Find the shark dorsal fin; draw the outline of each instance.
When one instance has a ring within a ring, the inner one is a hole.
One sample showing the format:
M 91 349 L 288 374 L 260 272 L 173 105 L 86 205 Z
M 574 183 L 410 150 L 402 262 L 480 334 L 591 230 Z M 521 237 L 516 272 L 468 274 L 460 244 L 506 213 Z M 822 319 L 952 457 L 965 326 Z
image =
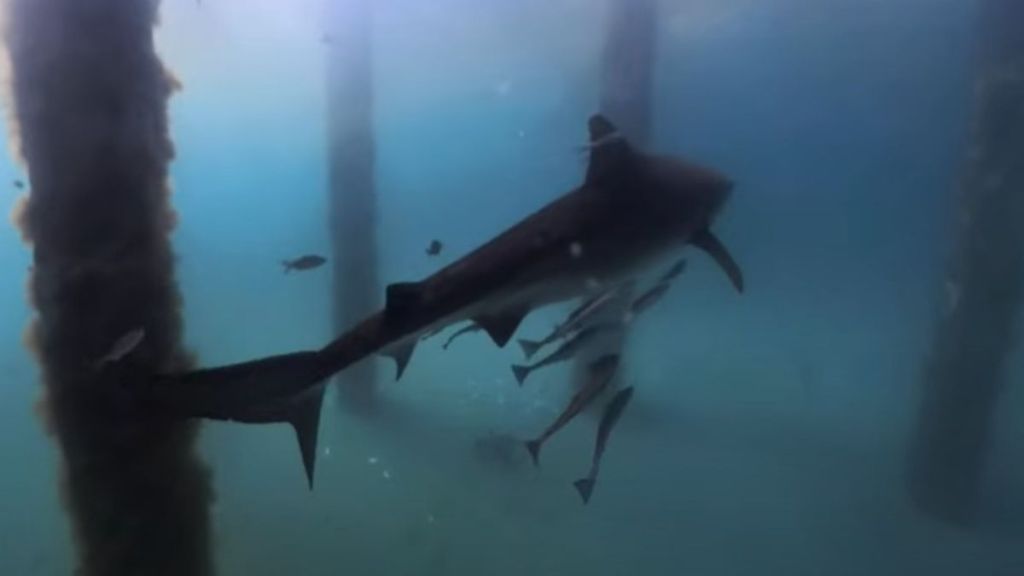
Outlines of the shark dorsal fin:
M 615 188 L 625 173 L 631 170 L 634 154 L 627 140 L 607 118 L 599 113 L 590 118 L 588 122 L 590 158 L 585 181 L 586 185 L 603 188 Z
M 422 296 L 422 284 L 418 282 L 401 282 L 391 284 L 386 287 L 386 295 L 385 310 L 388 315 L 403 315 L 416 309 L 420 303 Z

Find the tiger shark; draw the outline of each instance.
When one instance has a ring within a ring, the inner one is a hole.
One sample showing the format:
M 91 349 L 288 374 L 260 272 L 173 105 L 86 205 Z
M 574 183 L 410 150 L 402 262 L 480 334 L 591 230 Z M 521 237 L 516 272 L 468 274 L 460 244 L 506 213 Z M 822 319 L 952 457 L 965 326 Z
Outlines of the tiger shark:
M 142 400 L 171 418 L 202 418 L 250 423 L 286 422 L 294 426 L 307 479 L 312 490 L 320 412 L 327 378 L 371 354 L 385 354 L 395 359 L 399 379 L 422 335 L 460 321 L 472 321 L 481 327 L 499 348 L 506 345 L 527 313 L 543 306 L 581 297 L 593 297 L 634 276 L 673 251 L 690 244 L 704 251 L 722 268 L 737 291 L 743 292 L 743 278 L 738 265 L 710 228 L 731 194 L 733 183 L 719 172 L 678 158 L 649 154 L 634 148 L 605 116 L 595 115 L 589 119 L 589 161 L 583 183 L 458 260 L 420 281 L 387 285 L 385 307 L 318 350 L 289 353 L 225 366 L 154 376 L 144 388 Z

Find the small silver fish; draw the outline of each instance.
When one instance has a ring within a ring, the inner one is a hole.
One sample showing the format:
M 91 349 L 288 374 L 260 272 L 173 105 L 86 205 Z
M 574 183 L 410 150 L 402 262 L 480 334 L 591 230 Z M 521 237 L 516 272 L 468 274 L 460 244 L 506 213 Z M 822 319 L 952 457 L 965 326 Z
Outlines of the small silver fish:
M 144 328 L 136 328 L 126 333 L 116 340 L 112 346 L 109 352 L 95 362 L 95 369 L 100 369 L 109 363 L 114 363 L 119 361 L 136 349 L 145 337 L 145 332 Z
M 307 254 L 291 260 L 285 260 L 281 261 L 284 273 L 287 274 L 293 271 L 302 271 L 314 269 L 319 267 L 326 263 L 326 258 L 315 254 Z

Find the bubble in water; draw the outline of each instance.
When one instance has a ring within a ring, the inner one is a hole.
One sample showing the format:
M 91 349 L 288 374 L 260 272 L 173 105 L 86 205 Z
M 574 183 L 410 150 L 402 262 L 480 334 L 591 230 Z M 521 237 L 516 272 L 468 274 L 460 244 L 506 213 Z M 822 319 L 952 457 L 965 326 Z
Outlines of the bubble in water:
M 377 457 L 373 456 L 372 456 L 368 458 L 368 463 L 371 465 L 376 465 L 379 461 Z
M 570 253 L 572 257 L 577 259 L 581 257 L 583 252 L 583 246 L 578 242 L 573 242 L 570 246 Z

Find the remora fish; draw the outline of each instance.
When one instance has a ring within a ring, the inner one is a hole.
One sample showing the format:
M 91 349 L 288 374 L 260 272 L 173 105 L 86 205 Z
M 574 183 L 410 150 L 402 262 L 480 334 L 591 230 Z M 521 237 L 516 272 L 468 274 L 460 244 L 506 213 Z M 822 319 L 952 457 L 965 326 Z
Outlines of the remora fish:
M 462 335 L 478 332 L 484 328 L 474 323 L 471 324 L 453 333 L 443 345 L 442 348 L 446 350 L 452 343 L 455 339 Z
M 586 477 L 577 480 L 573 483 L 584 503 L 588 503 L 597 480 L 601 460 L 605 451 L 610 434 L 631 399 L 633 392 L 633 388 L 629 387 L 619 391 L 609 404 L 604 413 L 600 422 L 595 444 L 590 471 Z
M 614 375 L 619 363 L 619 355 L 609 354 L 599 358 L 588 366 L 588 379 L 582 388 L 574 395 L 565 409 L 549 427 L 536 439 L 524 442 L 535 466 L 539 466 L 539 455 L 544 442 L 566 425 L 588 406 L 603 392 Z
M 661 299 L 671 286 L 667 281 L 657 284 L 635 299 L 630 306 L 629 314 L 633 316 L 637 315 L 654 305 Z
M 518 342 L 526 358 L 530 359 L 537 351 L 555 341 L 566 337 L 581 328 L 585 321 L 602 308 L 619 293 L 620 288 L 616 288 L 585 300 L 582 304 L 572 311 L 566 320 L 557 326 L 545 337 L 538 341 L 534 341 L 526 339 L 519 339 Z
M 686 264 L 685 260 L 680 260 L 659 277 L 658 282 L 648 290 L 632 301 L 627 312 L 627 321 L 631 321 L 634 317 L 656 304 L 667 292 L 671 287 L 673 281 L 685 270 Z
M 676 262 L 658 278 L 658 283 L 663 283 L 672 282 L 686 270 L 687 262 L 685 259 L 681 259 Z
M 308 480 L 312 483 L 318 423 L 325 379 L 370 355 L 389 349 L 401 368 L 407 363 L 420 334 L 467 319 L 479 324 L 499 347 L 505 345 L 527 313 L 541 306 L 591 294 L 595 280 L 606 285 L 631 276 L 668 251 L 691 243 L 713 256 L 738 290 L 742 291 L 742 277 L 738 266 L 709 228 L 731 195 L 732 182 L 716 172 L 679 159 L 637 152 L 624 138 L 601 140 L 617 130 L 605 117 L 598 115 L 589 120 L 590 140 L 603 143 L 592 147 L 584 183 L 508 229 L 474 251 L 419 282 L 388 285 L 385 308 L 361 322 L 318 351 L 296 352 L 215 368 L 155 376 L 139 394 L 146 407 L 179 418 L 204 418 L 256 423 L 289 422 L 297 433 Z M 571 246 L 575 243 L 588 247 L 583 253 L 574 256 Z
M 546 357 L 531 365 L 515 365 L 511 367 L 518 384 L 522 386 L 529 375 L 536 370 L 570 359 L 594 339 L 597 334 L 611 330 L 622 329 L 621 322 L 596 324 L 585 328 L 572 338 Z
M 281 262 L 285 274 L 295 271 L 302 271 L 317 268 L 323 265 L 327 261 L 324 257 L 312 254 L 308 254 L 292 260 L 284 260 Z

